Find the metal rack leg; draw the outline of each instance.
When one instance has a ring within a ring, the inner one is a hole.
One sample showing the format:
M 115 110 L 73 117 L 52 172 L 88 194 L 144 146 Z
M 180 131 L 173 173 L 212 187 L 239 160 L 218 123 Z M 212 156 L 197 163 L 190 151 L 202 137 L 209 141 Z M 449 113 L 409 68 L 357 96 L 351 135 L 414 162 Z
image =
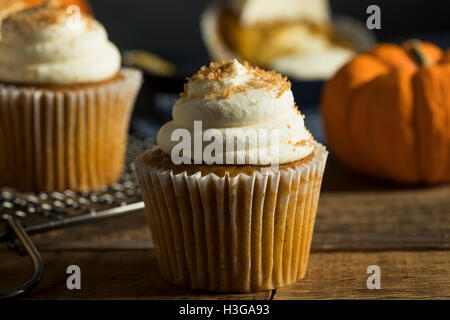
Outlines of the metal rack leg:
M 19 221 L 13 217 L 8 215 L 9 216 L 4 217 L 9 226 L 14 233 L 18 238 L 20 242 L 30 257 L 33 263 L 34 267 L 34 273 L 32 277 L 29 281 L 22 285 L 16 288 L 5 291 L 0 291 L 0 299 L 12 298 L 20 296 L 28 292 L 34 288 L 39 284 L 43 277 L 44 271 L 44 266 L 43 261 L 38 251 L 32 242 L 27 233 L 24 229 Z

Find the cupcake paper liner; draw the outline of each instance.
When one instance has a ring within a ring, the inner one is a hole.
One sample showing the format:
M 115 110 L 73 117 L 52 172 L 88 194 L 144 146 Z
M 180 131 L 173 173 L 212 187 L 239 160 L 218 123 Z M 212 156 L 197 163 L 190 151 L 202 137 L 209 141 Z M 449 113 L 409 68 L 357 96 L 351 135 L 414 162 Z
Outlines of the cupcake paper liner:
M 281 170 L 268 174 L 255 173 L 251 176 L 242 173 L 234 177 L 219 177 L 213 173 L 202 177 L 200 172 L 189 176 L 186 172 L 175 174 L 169 170 L 159 169 L 146 164 L 138 158 L 136 162 L 137 172 L 144 198 L 149 223 L 154 240 L 157 258 L 161 274 L 171 282 L 187 288 L 224 292 L 247 292 L 271 289 L 292 283 L 305 276 L 308 260 L 323 173 L 328 153 L 323 146 L 317 144 L 315 157 L 309 164 L 285 171 Z
M 7 85 L 0 85 L 0 155 L 0 186 L 8 186 L 27 191 L 61 191 L 67 189 L 78 191 L 92 190 L 113 182 L 119 177 L 123 166 L 129 120 L 142 79 L 141 73 L 133 69 L 122 69 L 123 79 L 87 88 L 56 91 L 48 89 L 37 89 Z

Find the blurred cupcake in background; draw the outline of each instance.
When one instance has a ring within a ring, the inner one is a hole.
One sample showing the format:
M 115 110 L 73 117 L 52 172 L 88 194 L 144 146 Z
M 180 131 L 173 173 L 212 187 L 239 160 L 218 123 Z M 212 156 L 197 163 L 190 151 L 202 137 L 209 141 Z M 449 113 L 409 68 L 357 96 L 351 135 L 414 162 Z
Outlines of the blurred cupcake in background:
M 77 191 L 94 190 L 119 178 L 123 166 L 129 120 L 136 96 L 141 84 L 141 73 L 133 69 L 121 69 L 121 57 L 119 51 L 109 40 L 104 27 L 90 16 L 74 13 L 58 1 L 50 1 L 13 14 L 4 20 L 1 29 L 2 39 L 0 43 L 0 147 L 2 151 L 0 158 L 0 186 L 16 187 L 22 190 L 49 191 L 71 189 Z
M 20 10 L 40 4 L 46 1 L 44 0 L 0 0 L 0 21 L 2 20 L 11 14 Z M 59 2 L 68 6 L 72 5 L 76 5 L 80 8 L 81 12 L 87 13 L 91 13 L 91 8 L 87 0 L 58 0 Z
M 0 24 L 1 26 L 1 21 L 11 14 L 18 11 L 23 9 L 26 5 L 24 1 L 16 0 L 1 0 L 0 3 Z
M 91 11 L 91 7 L 88 0 L 57 0 L 58 3 L 68 6 L 75 5 L 79 7 L 82 13 L 89 14 L 93 11 Z M 23 2 L 26 7 L 30 7 L 35 6 L 39 4 L 41 4 L 47 1 L 48 0 L 14 0 L 17 2 Z
M 250 62 L 265 68 L 272 68 L 295 79 L 313 80 L 328 79 L 345 63 L 354 55 L 359 45 L 337 30 L 331 19 L 331 15 L 328 0 L 280 0 L 276 1 L 268 0 L 227 0 L 224 5 L 214 4 L 205 11 L 201 20 L 201 25 L 204 41 L 213 60 L 219 61 L 236 57 Z

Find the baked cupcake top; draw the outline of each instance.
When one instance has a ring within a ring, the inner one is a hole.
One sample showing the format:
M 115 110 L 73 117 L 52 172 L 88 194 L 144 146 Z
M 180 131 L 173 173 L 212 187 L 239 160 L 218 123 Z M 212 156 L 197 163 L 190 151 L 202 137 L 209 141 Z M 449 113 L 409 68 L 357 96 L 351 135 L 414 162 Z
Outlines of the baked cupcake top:
M 104 27 L 92 17 L 82 14 L 74 6 L 68 7 L 63 5 L 56 1 L 49 1 L 40 5 L 13 14 L 3 21 L 1 31 L 0 52 L 0 81 L 10 83 L 33 84 L 49 84 L 64 85 L 100 82 L 114 77 L 120 69 L 121 61 L 120 52 L 109 40 Z
M 289 163 L 307 157 L 314 149 L 313 138 L 304 125 L 303 117 L 295 104 L 290 82 L 284 77 L 272 71 L 266 71 L 235 60 L 227 62 L 212 63 L 207 67 L 202 67 L 198 73 L 188 80 L 180 99 L 176 101 L 172 112 L 173 120 L 165 124 L 158 133 L 157 144 L 164 153 L 183 158 L 183 163 L 195 163 L 239 165 L 261 165 Z M 191 145 L 188 151 L 185 145 Z M 213 154 L 209 158 L 204 156 Z

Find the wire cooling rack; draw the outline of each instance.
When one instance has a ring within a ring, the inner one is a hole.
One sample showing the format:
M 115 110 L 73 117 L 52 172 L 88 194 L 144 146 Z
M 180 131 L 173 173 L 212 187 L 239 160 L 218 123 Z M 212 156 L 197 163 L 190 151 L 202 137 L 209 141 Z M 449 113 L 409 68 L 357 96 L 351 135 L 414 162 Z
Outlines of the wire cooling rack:
M 43 277 L 43 263 L 37 250 L 27 235 L 45 232 L 78 224 L 91 222 L 110 217 L 134 213 L 138 212 L 144 208 L 136 176 L 134 165 L 134 160 L 138 154 L 151 147 L 154 143 L 151 139 L 143 140 L 130 136 L 128 142 L 126 161 L 126 165 L 119 181 L 94 192 L 84 193 L 78 193 L 68 190 L 63 192 L 43 193 L 26 193 L 8 188 L 0 188 L 0 241 L 7 241 L 10 246 L 22 254 L 29 253 L 36 269 L 32 279 L 22 286 L 11 290 L 0 292 L 0 298 L 14 297 L 23 294 L 36 286 Z

